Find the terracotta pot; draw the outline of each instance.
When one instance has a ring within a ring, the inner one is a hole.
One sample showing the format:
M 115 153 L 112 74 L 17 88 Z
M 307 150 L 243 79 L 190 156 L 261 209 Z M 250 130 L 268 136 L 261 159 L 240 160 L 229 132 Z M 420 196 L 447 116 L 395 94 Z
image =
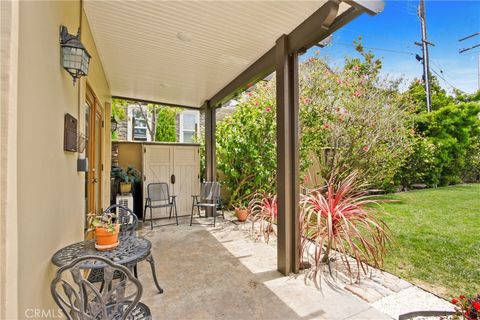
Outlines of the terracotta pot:
M 131 192 L 132 184 L 128 182 L 120 182 L 120 193 L 122 194 L 129 193 Z
M 244 208 L 235 208 L 235 213 L 237 218 L 239 222 L 245 222 L 248 216 L 248 209 Z
M 97 246 L 112 248 L 114 248 L 116 243 L 118 246 L 118 239 L 120 227 L 120 225 L 116 223 L 114 232 L 110 232 L 106 229 L 102 227 L 97 227 L 95 231 L 95 237 Z

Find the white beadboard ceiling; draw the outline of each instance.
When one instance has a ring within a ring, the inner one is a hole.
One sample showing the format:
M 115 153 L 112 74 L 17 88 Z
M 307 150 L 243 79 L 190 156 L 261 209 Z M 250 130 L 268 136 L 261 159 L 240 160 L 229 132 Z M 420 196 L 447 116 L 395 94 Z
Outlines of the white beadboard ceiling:
M 195 107 L 199 107 L 272 47 L 281 35 L 289 33 L 324 4 L 326 0 L 318 1 L 112 1 L 86 0 L 84 7 L 93 35 L 110 87 L 112 95 Z M 344 12 L 349 6 L 342 2 L 338 14 Z M 186 42 L 178 38 L 186 38 Z

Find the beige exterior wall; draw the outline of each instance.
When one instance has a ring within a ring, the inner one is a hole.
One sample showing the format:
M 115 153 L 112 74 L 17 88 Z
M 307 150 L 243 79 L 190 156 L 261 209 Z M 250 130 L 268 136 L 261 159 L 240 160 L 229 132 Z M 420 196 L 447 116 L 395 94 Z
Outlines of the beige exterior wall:
M 138 143 L 118 143 L 118 156 L 119 166 L 125 169 L 130 165 L 141 172 L 143 171 L 142 158 L 142 144 Z
M 1 11 L 1 88 L 0 113 L 0 232 L 0 319 L 14 319 L 18 317 L 17 310 L 17 256 L 18 252 L 17 247 L 17 195 L 17 89 L 18 27 L 18 3 L 13 1 L 0 1 Z
M 57 310 L 49 292 L 49 286 L 56 270 L 50 261 L 52 254 L 61 247 L 83 239 L 85 203 L 85 174 L 77 172 L 77 158 L 84 156 L 63 150 L 64 113 L 70 113 L 79 120 L 80 131 L 84 132 L 84 107 L 86 80 L 92 88 L 104 107 L 110 99 L 109 88 L 85 16 L 82 20 L 82 41 L 92 56 L 88 78 L 81 81 L 73 86 L 71 77 L 60 65 L 59 25 L 66 25 L 71 33 L 75 33 L 80 23 L 80 1 L 26 1 L 19 3 L 18 99 L 18 144 L 17 178 L 18 202 L 18 318 L 26 318 L 31 309 Z M 108 105 L 103 113 L 106 121 L 103 136 L 108 138 L 103 141 L 104 167 L 109 169 L 110 136 L 109 125 L 110 111 Z M 108 170 L 104 171 L 104 207 L 109 203 Z

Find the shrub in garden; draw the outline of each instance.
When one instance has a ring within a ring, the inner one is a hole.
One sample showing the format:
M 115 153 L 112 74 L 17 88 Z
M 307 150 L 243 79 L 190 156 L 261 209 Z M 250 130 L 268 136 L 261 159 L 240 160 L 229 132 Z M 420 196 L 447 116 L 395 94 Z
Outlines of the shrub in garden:
M 274 192 L 276 175 L 276 129 L 275 96 L 274 81 L 257 83 L 253 92 L 248 94 L 245 100 L 236 106 L 236 111 L 218 123 L 216 132 L 217 148 L 217 166 L 222 183 L 230 195 L 230 204 L 250 201 L 256 192 Z
M 269 193 L 257 193 L 250 202 L 248 207 L 252 222 L 252 233 L 255 233 L 258 225 L 259 232 L 268 244 L 271 235 L 277 236 L 273 225 L 277 223 L 277 199 L 276 195 Z
M 327 182 L 332 174 L 345 176 L 356 170 L 359 179 L 372 185 L 389 189 L 393 187 L 393 177 L 410 152 L 413 137 L 411 112 L 412 104 L 398 92 L 399 81 L 379 78 L 381 63 L 372 53 L 364 52 L 362 46 L 357 42 L 357 48 L 362 58 L 347 58 L 343 70 L 332 71 L 324 61 L 315 57 L 309 59 L 300 67 L 301 103 L 300 115 L 301 121 L 301 148 L 302 158 L 316 157 L 321 165 L 318 174 Z
M 437 151 L 438 150 L 435 144 L 427 137 L 417 136 L 414 140 L 412 147 L 412 152 L 397 173 L 396 172 L 395 179 L 396 183 L 406 189 L 417 183 L 423 183 L 431 187 L 435 187 L 440 183 L 441 169 L 438 164 Z
M 325 188 L 314 190 L 301 198 L 302 213 L 301 234 L 312 241 L 302 241 L 302 253 L 309 250 L 305 246 L 315 246 L 314 263 L 315 275 L 323 265 L 329 265 L 332 257 L 338 254 L 350 277 L 359 278 L 362 273 L 367 274 L 369 264 L 375 267 L 381 267 L 387 244 L 390 238 L 387 226 L 375 216 L 375 211 L 366 207 L 377 202 L 363 190 L 354 172 L 344 178 L 338 179 L 333 175 Z M 356 266 L 356 271 L 353 267 L 352 263 Z
M 359 179 L 370 184 L 386 188 L 393 188 L 393 177 L 408 155 L 412 144 L 412 122 L 408 111 L 412 108 L 409 101 L 398 93 L 398 81 L 381 80 L 379 76 L 381 62 L 370 53 L 365 53 L 359 43 L 358 50 L 362 57 L 358 59 L 347 59 L 344 69 L 333 72 L 322 59 L 314 57 L 300 64 L 300 167 L 304 174 L 311 165 L 311 157 L 321 160 L 321 166 L 317 174 L 326 182 L 332 174 L 347 176 L 351 171 L 356 171 Z M 246 94 L 234 113 L 217 125 L 217 158 L 219 177 L 231 196 L 230 203 L 245 199 L 250 200 L 256 192 L 274 192 L 276 180 L 276 137 L 275 80 L 258 83 L 250 93 Z M 329 151 L 328 161 L 324 161 L 325 150 Z
M 465 173 L 465 169 L 469 167 L 474 171 L 477 164 L 478 147 L 480 142 L 480 103 L 470 102 L 469 103 L 451 104 L 430 113 L 424 113 L 418 116 L 417 123 L 417 130 L 434 144 L 436 148 L 436 165 L 440 173 L 438 181 L 440 185 L 446 185 L 460 182 L 462 177 Z

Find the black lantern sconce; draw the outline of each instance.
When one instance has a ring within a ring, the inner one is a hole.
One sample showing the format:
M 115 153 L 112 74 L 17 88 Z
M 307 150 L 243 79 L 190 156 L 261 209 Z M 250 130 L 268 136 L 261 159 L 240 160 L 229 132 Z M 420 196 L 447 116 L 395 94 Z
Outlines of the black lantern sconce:
M 67 27 L 61 25 L 60 30 L 61 58 L 63 67 L 73 78 L 74 86 L 77 79 L 88 74 L 89 61 L 91 57 L 90 55 L 80 40 L 80 27 L 76 36 L 69 34 Z
M 115 117 L 112 116 L 111 119 L 111 131 L 112 133 L 117 130 L 117 126 L 118 124 L 115 118 Z

